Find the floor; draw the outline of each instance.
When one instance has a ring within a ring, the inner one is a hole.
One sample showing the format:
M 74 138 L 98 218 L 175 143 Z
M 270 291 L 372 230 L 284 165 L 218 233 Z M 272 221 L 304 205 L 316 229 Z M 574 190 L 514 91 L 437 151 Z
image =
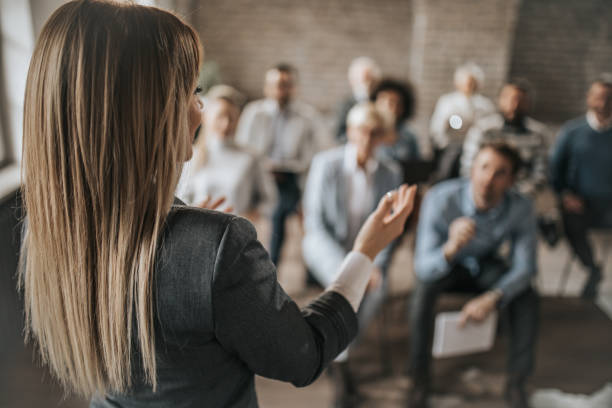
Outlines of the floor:
M 540 273 L 537 284 L 541 293 L 546 297 L 542 303 L 542 325 L 538 355 L 538 366 L 529 390 L 555 388 L 572 393 L 591 394 L 612 381 L 612 275 L 612 267 L 607 268 L 600 298 L 596 304 L 584 302 L 575 297 L 579 292 L 586 275 L 579 265 L 575 265 L 563 290 L 559 292 L 561 272 L 568 258 L 568 250 L 562 241 L 556 248 L 550 249 L 543 243 L 539 245 Z M 379 334 L 381 326 L 380 320 L 373 322 L 363 343 L 351 356 L 350 365 L 360 380 L 360 389 L 367 398 L 363 407 L 400 407 L 405 405 L 405 396 L 410 386 L 410 379 L 403 374 L 409 346 L 409 331 L 405 319 L 406 305 L 412 284 L 412 234 L 408 234 L 394 257 L 390 273 L 391 297 L 385 308 L 391 322 L 385 329 L 383 338 Z M 47 373 L 39 364 L 33 364 L 35 354 L 30 347 L 24 347 L 21 332 L 21 316 L 17 298 L 12 289 L 14 281 L 0 281 L 0 331 L 0 408 L 56 407 L 69 408 L 86 407 L 87 403 L 76 398 L 64 397 Z M 434 364 L 435 388 L 432 406 L 444 408 L 482 407 L 495 408 L 504 406 L 500 397 L 503 385 L 505 333 L 502 328 L 494 349 L 489 352 L 466 357 L 441 360 Z M 300 389 L 275 381 L 257 378 L 258 395 L 261 407 L 325 407 L 330 405 L 333 392 L 329 376 L 324 373 L 313 385 Z M 316 295 L 316 291 L 305 287 L 305 274 L 300 255 L 300 219 L 293 217 L 288 224 L 289 237 L 279 270 L 279 279 L 284 289 L 302 305 Z M 458 309 L 465 299 L 447 297 L 441 308 Z M 265 243 L 268 232 L 267 225 L 259 225 L 260 239 Z M 381 357 L 381 339 L 390 357 L 386 365 Z

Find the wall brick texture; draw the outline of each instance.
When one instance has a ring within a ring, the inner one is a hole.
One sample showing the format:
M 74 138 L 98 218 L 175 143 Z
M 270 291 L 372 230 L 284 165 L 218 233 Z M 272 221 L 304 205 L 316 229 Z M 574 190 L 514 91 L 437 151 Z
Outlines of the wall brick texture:
M 345 73 L 349 63 L 356 56 L 369 55 L 379 62 L 386 74 L 415 82 L 420 105 L 413 125 L 423 138 L 436 100 L 440 95 L 453 90 L 452 77 L 456 65 L 471 60 L 481 65 L 487 77 L 483 93 L 494 99 L 503 83 L 510 76 L 520 76 L 529 79 L 537 94 L 534 116 L 548 122 L 560 123 L 584 111 L 584 94 L 590 80 L 601 71 L 612 70 L 612 9 L 609 0 L 383 0 L 374 2 L 363 0 L 216 0 L 192 1 L 185 14 L 201 34 L 207 59 L 217 64 L 223 80 L 243 91 L 252 99 L 261 97 L 264 72 L 271 65 L 283 61 L 295 65 L 300 73 L 300 99 L 312 104 L 325 113 L 332 115 L 341 99 L 350 92 Z
M 402 78 L 407 78 L 410 63 L 411 1 L 382 0 L 374 2 L 346 0 L 318 0 L 296 1 L 272 0 L 208 0 L 199 5 L 194 15 L 194 23 L 201 35 L 207 59 L 216 62 L 219 66 L 223 81 L 239 88 L 251 98 L 261 97 L 263 79 L 266 69 L 278 62 L 289 62 L 299 70 L 300 98 L 314 105 L 324 112 L 334 111 L 340 99 L 350 92 L 346 78 L 347 68 L 353 58 L 363 55 L 370 56 L 378 61 L 387 73 Z
M 516 29 L 510 74 L 525 77 L 531 82 L 536 92 L 535 114 L 544 121 L 557 122 L 582 114 L 585 108 L 584 96 L 591 81 L 603 71 L 612 72 L 612 3 L 608 0 L 523 0 L 520 9 L 520 16 Z

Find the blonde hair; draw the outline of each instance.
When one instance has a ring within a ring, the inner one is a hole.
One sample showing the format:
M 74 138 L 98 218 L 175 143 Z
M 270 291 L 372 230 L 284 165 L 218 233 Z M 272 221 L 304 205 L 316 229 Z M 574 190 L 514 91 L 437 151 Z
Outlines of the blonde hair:
M 230 86 L 221 84 L 213 86 L 209 90 L 204 96 L 204 106 L 210 105 L 217 101 L 223 101 L 235 107 L 239 114 L 246 99 L 238 90 Z M 193 146 L 193 157 L 191 161 L 191 166 L 188 171 L 193 173 L 204 167 L 208 162 L 208 148 L 207 144 L 210 138 L 206 131 L 206 119 Z M 204 109 L 203 114 L 210 111 L 210 109 Z
M 20 268 L 20 288 L 25 293 L 26 337 L 34 340 L 43 360 L 67 390 L 87 396 L 108 391 L 124 392 L 132 385 L 131 368 L 135 363 L 131 345 L 135 344 L 148 383 L 156 387 L 156 371 L 153 294 L 155 256 L 164 222 L 173 201 L 173 194 L 190 141 L 188 133 L 188 107 L 199 69 L 201 48 L 195 31 L 172 14 L 155 8 L 107 1 L 71 1 L 55 11 L 42 30 L 30 62 L 24 106 L 23 179 L 27 226 Z
M 379 126 L 385 129 L 389 127 L 388 121 L 379 109 L 378 110 L 373 102 L 359 102 L 349 110 L 347 117 L 347 127 L 356 127 L 364 125 Z

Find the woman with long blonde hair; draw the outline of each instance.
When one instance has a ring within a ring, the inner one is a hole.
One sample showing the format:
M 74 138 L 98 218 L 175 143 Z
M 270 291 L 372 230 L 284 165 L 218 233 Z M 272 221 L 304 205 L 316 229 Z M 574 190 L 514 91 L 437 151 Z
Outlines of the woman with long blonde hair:
M 356 333 L 355 314 L 369 276 L 372 258 L 400 232 L 411 209 L 414 190 L 405 186 L 384 198 L 365 226 L 333 285 L 302 312 L 279 286 L 273 266 L 248 220 L 209 210 L 187 207 L 173 198 L 182 163 L 190 158 L 192 138 L 200 122 L 200 107 L 194 94 L 201 55 L 199 40 L 194 30 L 170 13 L 154 8 L 107 1 L 79 0 L 64 4 L 47 21 L 37 42 L 29 70 L 24 113 L 23 189 L 27 217 L 20 270 L 20 283 L 25 299 L 27 336 L 35 342 L 43 361 L 67 391 L 92 398 L 91 407 L 181 406 L 255 407 L 254 373 L 303 385 L 312 382 L 331 359 L 347 345 Z

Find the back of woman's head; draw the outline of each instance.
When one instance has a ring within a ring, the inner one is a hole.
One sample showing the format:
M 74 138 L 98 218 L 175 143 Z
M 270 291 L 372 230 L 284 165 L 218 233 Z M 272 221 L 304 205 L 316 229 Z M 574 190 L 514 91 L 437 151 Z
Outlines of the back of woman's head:
M 196 81 L 200 59 L 200 46 L 196 33 L 173 14 L 153 8 L 109 1 L 72 1 L 60 7 L 48 20 L 39 37 L 30 65 L 24 107 L 23 182 L 28 226 L 24 244 L 20 281 L 25 295 L 27 326 L 39 349 L 43 359 L 66 388 L 85 395 L 106 391 L 124 392 L 130 386 L 131 338 L 135 336 L 147 380 L 155 386 L 155 345 L 153 333 L 153 268 L 160 232 L 170 207 L 183 160 L 187 157 L 191 141 L 188 131 L 188 106 Z M 132 333 L 133 320 L 138 332 Z

